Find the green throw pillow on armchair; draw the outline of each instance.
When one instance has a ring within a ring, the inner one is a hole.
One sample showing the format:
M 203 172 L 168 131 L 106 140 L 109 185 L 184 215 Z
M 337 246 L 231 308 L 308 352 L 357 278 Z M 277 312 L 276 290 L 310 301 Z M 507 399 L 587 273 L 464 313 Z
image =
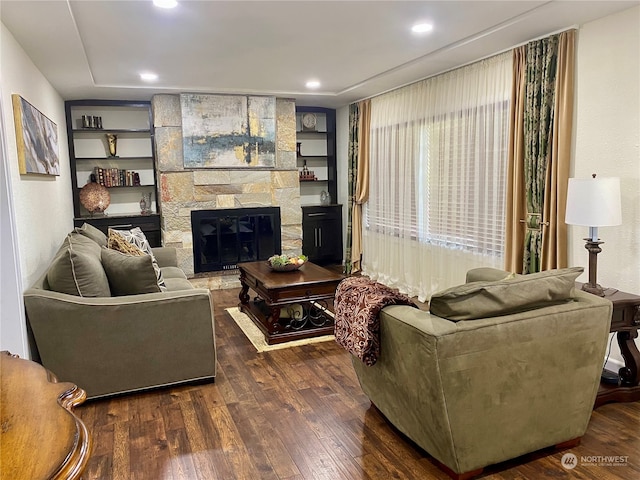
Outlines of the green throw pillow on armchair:
M 526 275 L 519 275 L 496 281 L 484 281 L 472 282 L 451 288 L 433 295 L 429 304 L 430 313 L 453 321 L 470 320 L 514 313 L 542 306 L 560 303 L 571 299 L 576 279 L 583 271 L 582 267 L 550 270 Z

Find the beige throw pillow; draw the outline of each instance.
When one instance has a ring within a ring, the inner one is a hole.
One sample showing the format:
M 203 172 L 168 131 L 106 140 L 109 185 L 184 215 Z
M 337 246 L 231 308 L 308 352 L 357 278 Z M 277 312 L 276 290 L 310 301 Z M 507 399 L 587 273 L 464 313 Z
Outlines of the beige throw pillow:
M 108 244 L 108 248 L 128 255 L 137 256 L 141 256 L 146 254 L 143 250 L 133 243 L 129 242 L 124 235 L 119 234 L 116 230 L 109 229 Z

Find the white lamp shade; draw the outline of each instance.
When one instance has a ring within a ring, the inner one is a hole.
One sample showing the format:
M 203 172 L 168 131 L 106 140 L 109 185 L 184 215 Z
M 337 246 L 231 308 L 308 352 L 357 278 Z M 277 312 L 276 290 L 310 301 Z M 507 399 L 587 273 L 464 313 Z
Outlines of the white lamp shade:
M 610 177 L 612 178 L 593 178 L 585 179 L 569 178 L 565 219 L 567 224 L 595 227 L 620 225 L 622 221 L 621 211 L 620 178 Z

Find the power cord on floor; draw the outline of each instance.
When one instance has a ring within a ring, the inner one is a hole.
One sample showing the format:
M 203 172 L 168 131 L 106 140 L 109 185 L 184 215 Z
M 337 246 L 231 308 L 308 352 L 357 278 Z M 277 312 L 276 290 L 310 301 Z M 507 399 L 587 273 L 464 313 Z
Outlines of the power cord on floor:
M 613 334 L 610 339 L 608 349 L 607 355 L 605 359 L 604 365 L 605 367 L 607 363 L 610 355 L 612 342 L 615 336 L 615 334 Z
M 607 354 L 602 371 L 601 378 L 602 381 L 609 384 L 619 384 L 619 376 L 614 372 L 612 372 L 606 369 L 606 365 L 608 361 L 610 355 L 612 342 L 615 335 L 612 335 L 609 342 L 608 350 Z

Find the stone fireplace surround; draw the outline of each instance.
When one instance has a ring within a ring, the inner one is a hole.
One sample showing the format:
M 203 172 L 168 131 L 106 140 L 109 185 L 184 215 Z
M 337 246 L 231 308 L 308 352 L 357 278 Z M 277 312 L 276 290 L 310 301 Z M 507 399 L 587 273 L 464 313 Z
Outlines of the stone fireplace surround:
M 182 119 L 179 95 L 160 94 L 152 98 L 153 123 L 155 131 L 156 172 L 160 189 L 160 210 L 163 245 L 177 248 L 179 266 L 196 285 L 203 288 L 216 289 L 240 287 L 236 270 L 194 275 L 192 235 L 190 218 L 192 210 L 203 210 L 273 206 L 280 206 L 282 253 L 301 254 L 302 236 L 299 178 L 296 163 L 296 131 L 295 104 L 292 99 L 276 98 L 276 165 L 274 169 L 185 169 L 183 164 Z

